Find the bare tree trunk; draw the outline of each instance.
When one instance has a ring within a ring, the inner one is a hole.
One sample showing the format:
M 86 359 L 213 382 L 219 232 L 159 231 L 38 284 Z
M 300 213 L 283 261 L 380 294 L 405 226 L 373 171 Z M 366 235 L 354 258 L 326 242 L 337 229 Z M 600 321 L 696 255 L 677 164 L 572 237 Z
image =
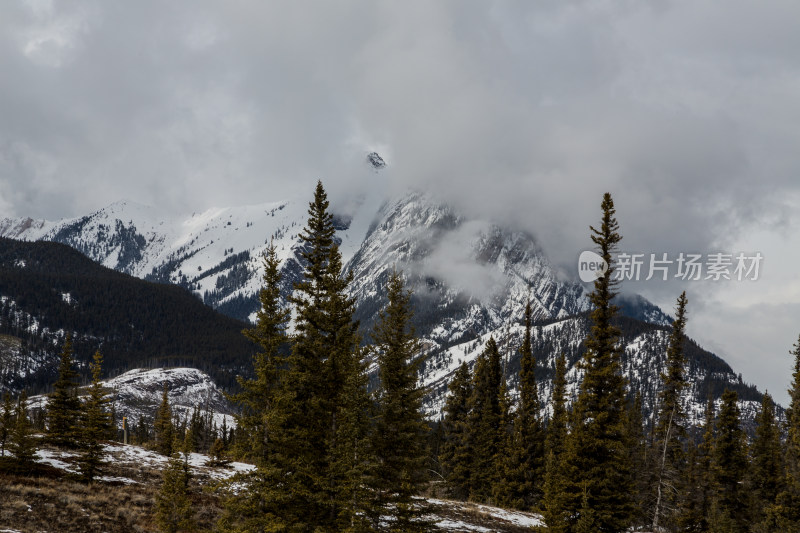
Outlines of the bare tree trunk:
M 654 513 L 652 527 L 653 531 L 657 532 L 659 528 L 659 518 L 661 513 L 662 491 L 662 487 L 664 483 L 664 473 L 666 465 L 666 455 L 670 437 L 671 429 L 675 409 L 674 406 L 672 411 L 671 411 L 667 429 L 664 440 L 662 450 L 662 455 L 658 478 L 657 491 L 657 496 Z

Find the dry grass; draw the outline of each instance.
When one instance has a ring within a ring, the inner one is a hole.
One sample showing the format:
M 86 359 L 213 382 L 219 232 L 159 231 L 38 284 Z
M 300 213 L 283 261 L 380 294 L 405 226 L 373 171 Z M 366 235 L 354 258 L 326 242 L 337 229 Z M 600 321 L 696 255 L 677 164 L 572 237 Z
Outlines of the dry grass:
M 46 475 L 23 475 L 8 473 L 0 473 L 0 529 L 8 528 L 28 532 L 109 532 L 113 533 L 152 532 L 157 530 L 153 520 L 153 504 L 155 495 L 159 490 L 161 478 L 160 471 L 147 468 L 122 468 L 111 466 L 106 469 L 105 475 L 134 479 L 137 483 L 128 485 L 117 482 L 98 482 L 87 484 L 52 468 Z M 190 487 L 197 512 L 198 526 L 202 529 L 210 529 L 219 516 L 220 508 L 217 500 L 203 492 L 200 486 L 194 484 Z
M 157 531 L 153 518 L 155 496 L 161 485 L 161 473 L 159 467 L 121 462 L 106 467 L 102 475 L 131 479 L 136 483 L 106 482 L 84 483 L 60 470 L 40 464 L 35 473 L 22 474 L 5 472 L 0 463 L 0 529 L 12 529 L 24 532 L 81 532 L 140 533 Z M 478 506 L 461 502 L 448 502 L 434 510 L 434 514 L 442 518 L 484 527 L 494 532 L 516 533 L 530 530 L 494 517 Z M 191 490 L 198 530 L 212 530 L 221 513 L 220 493 L 213 488 L 214 483 L 201 477 L 192 479 Z M 431 496 L 444 491 L 431 489 Z

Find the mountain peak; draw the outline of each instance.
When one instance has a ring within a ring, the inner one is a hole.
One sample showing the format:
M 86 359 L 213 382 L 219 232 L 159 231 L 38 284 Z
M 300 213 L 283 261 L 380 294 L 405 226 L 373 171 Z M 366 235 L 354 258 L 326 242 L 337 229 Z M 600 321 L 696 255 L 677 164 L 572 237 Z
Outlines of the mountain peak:
M 373 151 L 366 155 L 366 159 L 369 164 L 376 170 L 382 169 L 386 167 L 386 162 L 378 153 Z

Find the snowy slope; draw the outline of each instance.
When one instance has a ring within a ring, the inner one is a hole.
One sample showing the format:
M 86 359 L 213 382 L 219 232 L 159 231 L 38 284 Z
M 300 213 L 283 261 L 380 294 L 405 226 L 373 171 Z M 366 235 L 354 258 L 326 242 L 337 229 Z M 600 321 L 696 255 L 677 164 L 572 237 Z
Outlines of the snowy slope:
M 358 316 L 367 328 L 382 304 L 382 287 L 392 267 L 403 270 L 416 294 L 419 333 L 449 344 L 490 331 L 502 323 L 519 318 L 527 297 L 533 298 L 535 319 L 566 317 L 589 309 L 582 285 L 560 280 L 531 234 L 452 210 L 446 202 L 416 191 L 387 199 L 383 169 L 387 166 L 377 153 L 369 153 L 366 161 L 375 170 L 361 185 L 360 192 L 332 206 L 343 261 L 355 275 L 351 290 L 358 302 Z M 285 296 L 302 274 L 299 234 L 306 223 L 309 197 L 301 200 L 283 200 L 238 207 L 222 207 L 185 215 L 166 213 L 128 201 L 120 201 L 86 216 L 54 222 L 28 219 L 0 219 L 0 236 L 29 240 L 49 240 L 67 244 L 108 267 L 154 281 L 179 284 L 195 292 L 205 303 L 239 319 L 254 318 L 262 274 L 261 254 L 272 239 L 282 262 Z M 656 307 L 644 301 L 639 317 L 655 323 L 667 323 L 668 317 Z
M 490 337 L 494 337 L 502 354 L 510 395 L 515 402 L 518 397 L 519 347 L 523 342 L 524 328 L 520 325 L 502 327 L 469 341 L 444 349 L 439 348 L 435 343 L 428 343 L 429 351 L 421 370 L 421 382 L 431 391 L 426 398 L 425 409 L 431 419 L 438 419 L 442 414 L 447 394 L 447 385 L 462 362 L 466 362 L 471 370 Z M 588 333 L 590 324 L 586 317 L 571 318 L 532 328 L 532 346 L 537 365 L 536 372 L 542 409 L 541 416 L 548 417 L 552 411 L 551 401 L 556 358 L 564 353 L 567 363 L 566 381 L 568 404 L 576 399 L 584 371 L 577 366 L 583 351 L 582 343 Z M 701 350 L 689 340 L 685 370 L 689 387 L 683 391 L 682 399 L 688 422 L 694 425 L 702 424 L 708 391 L 714 391 L 715 405 L 718 410 L 721 404 L 719 396 L 724 388 L 731 388 L 740 393 L 739 406 L 746 430 L 751 430 L 760 405 L 754 388 L 743 383 L 740 377 L 722 360 Z M 624 332 L 620 340 L 622 369 L 628 383 L 629 391 L 641 393 L 645 421 L 656 411 L 661 383 L 661 372 L 665 370 L 669 333 L 665 329 L 643 328 L 644 330 Z M 778 417 L 783 418 L 783 409 L 778 407 Z
M 117 421 L 120 426 L 123 416 L 128 418 L 129 427 L 133 427 L 142 419 L 152 419 L 162 400 L 163 386 L 167 385 L 169 402 L 173 412 L 173 416 L 181 420 L 186 420 L 195 408 L 212 413 L 219 428 L 225 419 L 227 427 L 233 427 L 232 407 L 222 392 L 206 373 L 193 368 L 169 368 L 167 369 L 134 369 L 102 383 L 108 389 L 117 415 Z M 47 403 L 47 397 L 43 395 L 30 397 L 30 409 L 44 408 Z

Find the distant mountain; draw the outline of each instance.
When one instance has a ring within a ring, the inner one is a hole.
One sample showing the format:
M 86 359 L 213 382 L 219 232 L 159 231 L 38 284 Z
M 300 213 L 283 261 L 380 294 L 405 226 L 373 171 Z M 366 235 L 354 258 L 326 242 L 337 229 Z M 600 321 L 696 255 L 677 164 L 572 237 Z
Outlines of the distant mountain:
M 459 360 L 472 362 L 490 334 L 500 341 L 508 352 L 507 371 L 515 392 L 519 336 L 525 303 L 531 299 L 537 328 L 537 354 L 543 397 L 549 394 L 555 356 L 563 351 L 567 355 L 572 383 L 576 383 L 580 373 L 574 364 L 583 352 L 582 342 L 588 330 L 585 315 L 590 308 L 586 286 L 559 276 L 530 231 L 509 227 L 454 209 L 445 201 L 417 191 L 387 199 L 382 193 L 381 179 L 387 163 L 375 152 L 366 159 L 374 177 L 348 205 L 332 205 L 340 248 L 347 268 L 355 275 L 350 290 L 357 303 L 356 314 L 366 341 L 384 300 L 386 282 L 392 269 L 402 270 L 413 293 L 414 327 L 426 346 L 423 380 L 433 388 L 426 405 L 434 417 L 441 407 L 447 382 Z M 167 214 L 130 202 L 120 202 L 83 217 L 55 222 L 15 219 L 0 220 L 0 234 L 31 240 L 55 241 L 68 244 L 104 265 L 152 281 L 184 287 L 219 311 L 242 320 L 255 318 L 262 273 L 261 256 L 270 239 L 275 243 L 282 263 L 284 297 L 288 296 L 303 272 L 301 254 L 303 243 L 297 238 L 307 220 L 307 201 L 281 201 L 235 208 L 216 208 L 186 216 Z M 641 390 L 647 409 L 653 410 L 665 354 L 666 332 L 672 318 L 638 294 L 617 298 L 621 310 L 626 370 L 633 390 Z M 692 389 L 686 393 L 687 410 L 696 414 L 710 391 L 716 398 L 725 386 L 739 390 L 745 412 L 752 413 L 761 393 L 741 380 L 725 362 L 691 342 L 687 344 Z
M 249 364 L 253 347 L 240 333 L 247 324 L 217 313 L 180 287 L 149 282 L 103 267 L 68 246 L 46 242 L 29 243 L 0 238 L 0 372 L 6 384 L 14 388 L 27 387 L 40 388 L 50 383 L 54 375 L 54 363 L 66 332 L 75 333 L 75 346 L 79 361 L 87 362 L 95 350 L 100 349 L 105 357 L 104 368 L 111 375 L 139 366 L 187 365 L 206 370 L 221 384 L 227 386 L 233 383 L 233 376 Z
M 458 366 L 465 361 L 471 368 L 490 337 L 494 337 L 504 357 L 504 366 L 512 398 L 518 394 L 518 377 L 520 366 L 519 348 L 523 340 L 524 328 L 521 324 L 505 325 L 478 338 L 446 348 L 435 344 L 428 344 L 426 357 L 421 370 L 421 378 L 431 392 L 426 398 L 426 409 L 430 417 L 437 418 L 443 409 L 448 383 Z M 739 398 L 739 405 L 746 430 L 753 431 L 755 418 L 763 396 L 754 385 L 745 383 L 724 360 L 698 346 L 692 339 L 686 339 L 684 349 L 687 360 L 685 367 L 689 388 L 683 392 L 683 406 L 693 424 L 702 423 L 703 412 L 709 395 L 718 403 L 725 388 L 737 391 Z M 615 321 L 622 333 L 620 343 L 623 349 L 622 362 L 623 371 L 628 380 L 628 388 L 631 394 L 640 393 L 642 397 L 645 421 L 653 416 L 662 382 L 660 374 L 665 367 L 670 328 L 622 316 Z M 576 399 L 583 372 L 577 365 L 585 352 L 584 342 L 591 326 L 587 313 L 579 316 L 539 323 L 532 330 L 532 344 L 541 396 L 543 400 L 542 414 L 547 415 L 551 408 L 549 402 L 552 392 L 556 358 L 561 354 L 565 355 L 567 366 L 567 394 L 570 402 Z M 783 417 L 783 409 L 778 407 L 778 417 Z

